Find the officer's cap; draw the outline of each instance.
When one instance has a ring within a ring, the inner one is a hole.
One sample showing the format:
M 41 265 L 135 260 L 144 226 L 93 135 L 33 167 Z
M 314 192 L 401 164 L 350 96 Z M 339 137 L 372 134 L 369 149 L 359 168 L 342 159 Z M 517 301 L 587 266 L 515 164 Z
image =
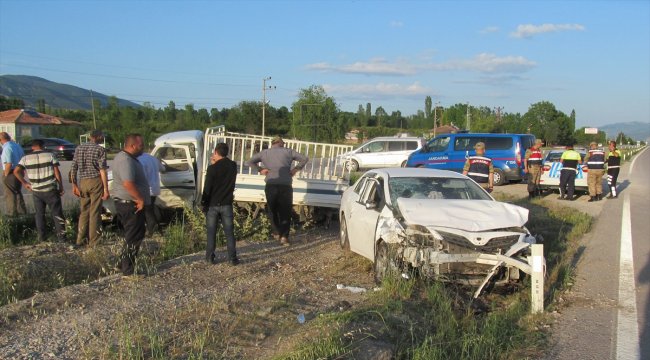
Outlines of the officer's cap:
M 591 146 L 597 146 L 599 145 L 595 142 L 591 142 L 590 145 Z
M 544 142 L 540 139 L 536 139 L 535 142 L 536 145 L 542 145 L 543 143 Z

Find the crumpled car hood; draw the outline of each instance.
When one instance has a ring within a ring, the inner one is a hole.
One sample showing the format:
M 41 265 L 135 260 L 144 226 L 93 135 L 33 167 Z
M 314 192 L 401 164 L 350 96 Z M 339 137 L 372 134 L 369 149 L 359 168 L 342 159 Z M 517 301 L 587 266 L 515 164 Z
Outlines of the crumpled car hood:
M 409 224 L 416 224 L 426 226 L 435 226 L 455 228 L 467 231 L 483 231 L 501 228 L 524 226 L 528 219 L 528 210 L 518 206 L 502 202 L 486 200 L 441 200 L 397 198 L 397 205 L 405 221 Z

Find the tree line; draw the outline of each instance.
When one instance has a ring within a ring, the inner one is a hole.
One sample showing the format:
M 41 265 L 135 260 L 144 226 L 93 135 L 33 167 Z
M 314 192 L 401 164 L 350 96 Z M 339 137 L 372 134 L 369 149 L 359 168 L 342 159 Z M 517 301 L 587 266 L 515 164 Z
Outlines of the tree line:
M 605 134 L 585 135 L 584 128 L 575 130 L 575 110 L 568 115 L 557 109 L 551 102 L 543 101 L 531 105 L 525 114 L 503 112 L 499 109 L 459 103 L 448 107 L 434 106 L 430 96 L 425 97 L 424 110 L 418 110 L 416 114 L 403 116 L 399 110 L 389 113 L 380 105 L 373 110 L 371 103 L 360 104 L 356 113 L 341 110 L 335 99 L 327 94 L 322 86 L 314 85 L 299 91 L 297 100 L 289 108 L 282 106 L 278 108 L 266 105 L 264 119 L 264 134 L 269 135 L 278 135 L 310 141 L 337 143 L 343 142 L 348 131 L 358 129 L 361 139 L 407 132 L 415 135 L 429 137 L 434 126 L 452 125 L 462 130 L 473 132 L 502 133 L 530 133 L 543 140 L 548 145 L 562 145 L 575 142 L 585 144 L 591 141 L 606 143 Z M 64 126 L 45 127 L 44 132 L 47 136 L 64 138 L 77 143 L 80 135 L 96 127 L 105 131 L 110 146 L 118 147 L 126 134 L 136 132 L 142 134 L 147 144 L 151 144 L 159 135 L 174 131 L 194 129 L 202 130 L 209 126 L 224 125 L 230 131 L 257 134 L 262 134 L 262 101 L 243 101 L 230 108 L 196 109 L 192 103 L 178 108 L 173 100 L 164 107 L 156 108 L 148 102 L 137 108 L 118 106 L 118 99 L 112 96 L 104 107 L 94 99 L 94 111 L 80 110 L 52 109 L 41 98 L 37 103 L 37 111 L 84 123 L 84 128 Z M 20 99 L 0 97 L 0 110 L 24 108 L 24 102 Z

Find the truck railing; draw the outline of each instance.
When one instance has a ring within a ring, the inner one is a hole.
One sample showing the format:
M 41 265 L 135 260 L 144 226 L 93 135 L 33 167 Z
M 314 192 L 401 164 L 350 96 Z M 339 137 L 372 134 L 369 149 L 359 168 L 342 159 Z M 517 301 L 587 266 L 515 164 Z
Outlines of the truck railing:
M 285 147 L 290 148 L 306 156 L 310 159 L 304 168 L 295 176 L 299 178 L 332 181 L 343 179 L 349 179 L 349 172 L 341 155 L 351 150 L 353 146 L 345 145 L 311 142 L 288 139 L 284 139 Z M 229 145 L 229 157 L 238 164 L 238 174 L 257 175 L 256 171 L 245 164 L 253 155 L 271 146 L 272 137 L 237 133 L 225 131 L 225 127 L 210 128 L 206 133 L 204 142 L 206 149 L 210 149 L 205 152 L 210 154 L 218 142 L 223 142 Z M 210 158 L 206 154 L 203 166 L 204 172 L 209 165 Z

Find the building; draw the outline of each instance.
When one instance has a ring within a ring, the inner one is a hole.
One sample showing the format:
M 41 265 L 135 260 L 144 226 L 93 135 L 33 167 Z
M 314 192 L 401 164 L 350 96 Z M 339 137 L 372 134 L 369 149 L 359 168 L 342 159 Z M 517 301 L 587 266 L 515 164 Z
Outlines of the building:
M 23 138 L 34 138 L 41 137 L 41 126 L 47 125 L 52 126 L 60 125 L 67 126 L 83 126 L 78 122 L 61 118 L 54 116 L 37 112 L 29 109 L 14 109 L 0 112 L 0 132 L 7 132 L 16 142 L 20 143 Z

